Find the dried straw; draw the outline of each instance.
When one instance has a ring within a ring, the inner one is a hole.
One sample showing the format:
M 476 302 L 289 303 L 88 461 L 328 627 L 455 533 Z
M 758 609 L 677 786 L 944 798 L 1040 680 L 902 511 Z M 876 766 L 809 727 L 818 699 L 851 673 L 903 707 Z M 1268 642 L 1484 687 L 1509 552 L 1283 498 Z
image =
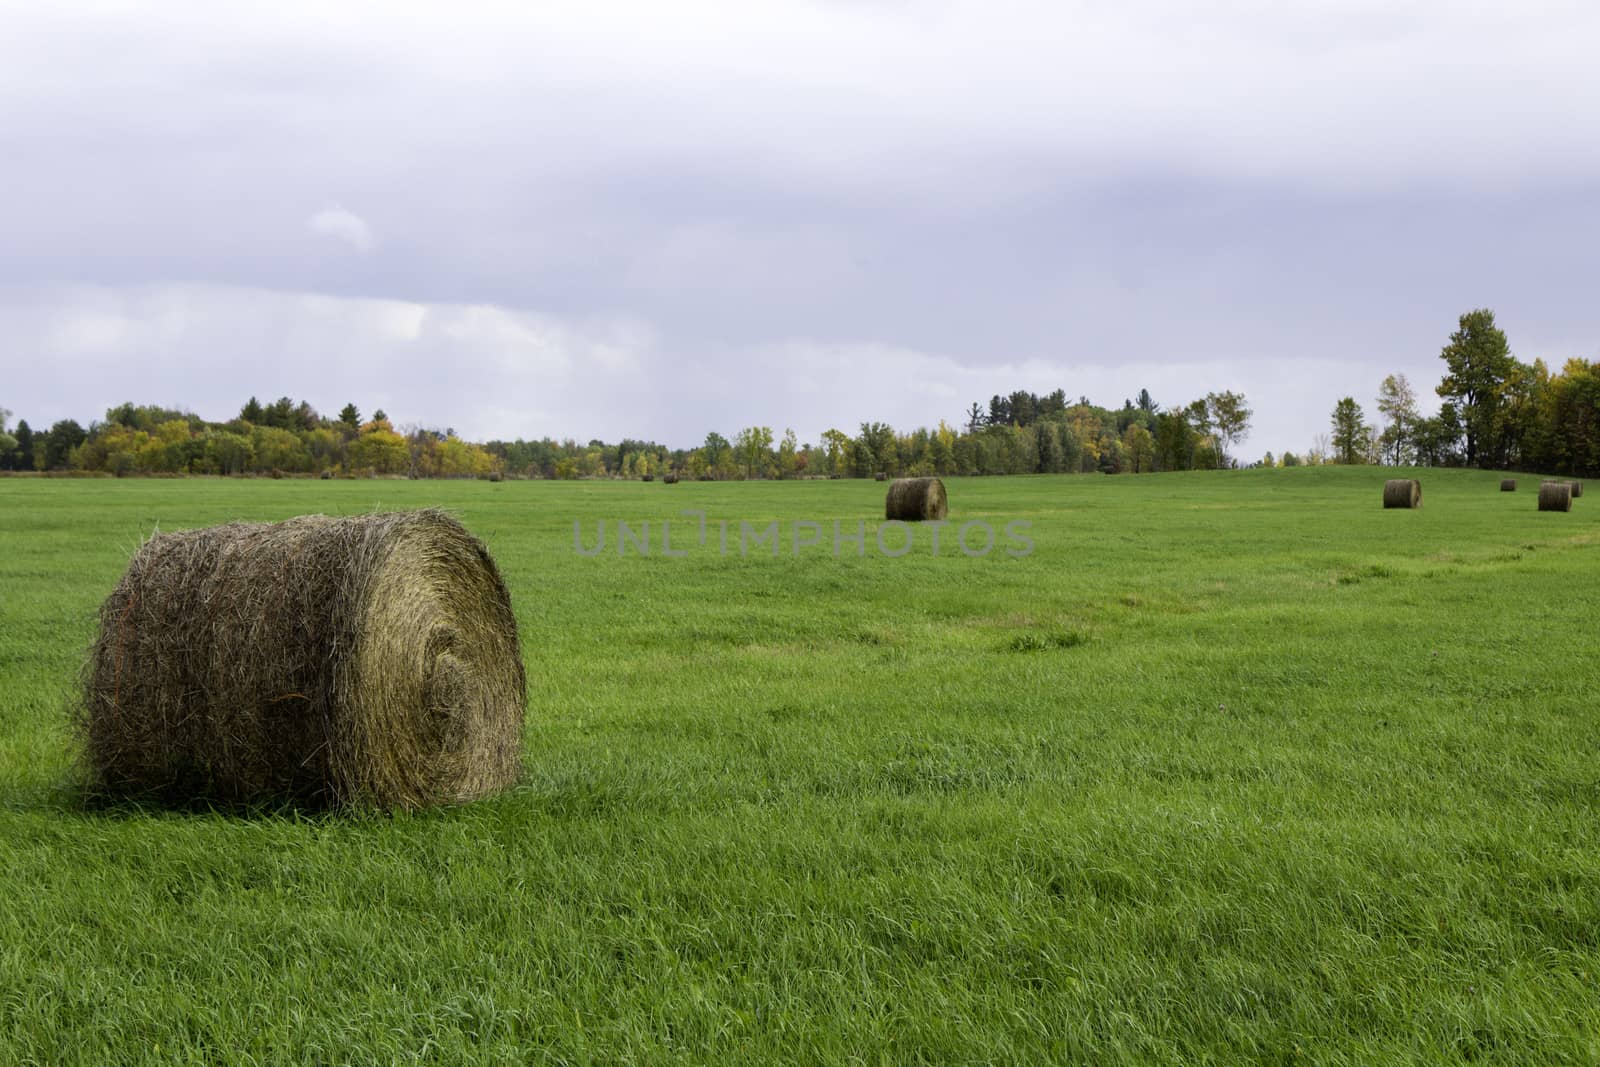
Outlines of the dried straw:
M 517 780 L 526 682 L 509 595 L 486 548 L 453 518 L 436 510 L 342 518 L 310 516 L 275 524 L 233 524 L 155 536 L 141 548 L 100 611 L 100 630 L 86 666 L 80 719 L 88 789 L 94 795 L 147 796 L 172 802 L 291 803 L 404 808 L 472 800 L 503 789 Z
M 1421 494 L 1420 481 L 1413 479 L 1392 479 L 1385 482 L 1383 494 L 1383 508 L 1415 508 L 1420 506 Z
M 1572 503 L 1572 489 L 1570 484 L 1565 482 L 1546 481 L 1541 483 L 1538 499 L 1538 511 L 1547 511 L 1570 512 Z
M 886 495 L 885 515 L 887 520 L 916 521 L 934 521 L 946 519 L 947 513 L 947 498 L 945 488 L 941 480 L 935 477 L 896 479 L 890 485 Z

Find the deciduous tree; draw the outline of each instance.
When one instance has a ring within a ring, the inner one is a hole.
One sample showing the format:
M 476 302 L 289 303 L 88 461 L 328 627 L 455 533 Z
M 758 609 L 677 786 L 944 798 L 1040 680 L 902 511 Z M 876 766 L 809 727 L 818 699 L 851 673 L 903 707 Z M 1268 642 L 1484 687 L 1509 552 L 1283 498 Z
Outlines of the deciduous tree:
M 1498 410 L 1504 402 L 1502 389 L 1515 364 L 1505 334 L 1496 325 L 1493 311 L 1483 307 L 1459 316 L 1458 328 L 1440 354 L 1449 369 L 1436 390 L 1440 396 L 1458 403 L 1465 439 L 1467 466 L 1497 466 L 1502 459 L 1494 450 L 1494 431 Z
M 1413 438 L 1416 426 L 1420 419 L 1415 393 L 1404 373 L 1388 375 L 1381 384 L 1377 400 L 1377 409 L 1389 422 L 1382 435 L 1381 442 L 1385 458 L 1392 464 L 1398 465 L 1412 456 L 1414 449 Z
M 1219 393 L 1208 393 L 1205 399 L 1206 414 L 1220 444 L 1220 451 L 1224 466 L 1231 465 L 1228 449 L 1248 436 L 1253 411 L 1246 405 L 1246 397 L 1241 393 L 1226 391 Z

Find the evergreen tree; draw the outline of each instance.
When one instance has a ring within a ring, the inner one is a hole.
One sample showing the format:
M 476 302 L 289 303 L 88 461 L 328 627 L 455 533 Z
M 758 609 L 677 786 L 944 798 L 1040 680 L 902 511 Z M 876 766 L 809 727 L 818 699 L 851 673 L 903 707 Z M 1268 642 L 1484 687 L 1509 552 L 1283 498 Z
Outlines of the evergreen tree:
M 1332 447 L 1337 462 L 1348 464 L 1359 463 L 1364 455 L 1369 433 L 1361 406 L 1351 397 L 1345 397 L 1338 401 L 1332 413 Z
M 26 419 L 18 421 L 14 435 L 17 443 L 11 469 L 22 471 L 35 469 L 35 434 Z

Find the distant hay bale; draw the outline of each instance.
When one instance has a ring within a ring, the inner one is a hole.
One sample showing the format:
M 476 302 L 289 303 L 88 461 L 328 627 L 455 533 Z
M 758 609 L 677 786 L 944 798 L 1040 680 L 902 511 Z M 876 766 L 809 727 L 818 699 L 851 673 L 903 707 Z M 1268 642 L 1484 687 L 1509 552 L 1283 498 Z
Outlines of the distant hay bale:
M 1385 482 L 1383 494 L 1383 508 L 1415 508 L 1420 506 L 1421 496 L 1420 480 L 1412 479 L 1392 479 Z
M 648 473 L 641 476 L 641 480 L 645 482 L 654 482 L 654 475 Z
M 321 472 L 319 476 L 321 480 L 332 480 L 334 476 L 332 469 L 326 469 Z
M 669 471 L 663 475 L 663 479 L 662 480 L 664 484 L 677 484 L 679 480 L 679 477 L 677 473 Z
M 1503 479 L 1500 484 L 1500 490 L 1503 492 L 1514 492 L 1517 488 L 1517 483 L 1516 479 Z
M 275 803 L 408 809 L 477 799 L 510 786 L 517 780 L 526 682 L 509 594 L 485 546 L 441 510 L 340 517 L 307 516 L 275 524 L 242 523 L 157 535 L 143 545 L 100 610 L 99 631 L 85 668 L 79 718 L 87 790 L 96 797 L 147 797 L 168 802 Z
M 875 474 L 875 481 L 882 482 L 886 480 L 887 476 L 885 472 L 880 471 Z
M 1569 483 L 1571 487 L 1571 496 L 1573 499 L 1580 498 L 1583 494 L 1583 483 L 1577 481 L 1573 481 Z
M 1572 497 L 1572 485 L 1564 482 L 1547 481 L 1541 483 L 1538 499 L 1538 511 L 1547 511 L 1570 512 Z
M 503 479 L 503 474 L 499 471 L 491 471 L 488 476 L 488 480 L 492 483 L 500 483 Z
M 885 515 L 887 520 L 914 521 L 934 521 L 946 519 L 947 513 L 947 498 L 945 488 L 941 480 L 935 477 L 896 479 L 890 485 L 886 495 Z

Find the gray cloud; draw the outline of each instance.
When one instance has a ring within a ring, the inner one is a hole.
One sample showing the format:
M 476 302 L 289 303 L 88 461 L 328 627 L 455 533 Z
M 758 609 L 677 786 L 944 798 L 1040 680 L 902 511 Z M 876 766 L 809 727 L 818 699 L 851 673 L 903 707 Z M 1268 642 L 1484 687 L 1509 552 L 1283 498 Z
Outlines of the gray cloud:
M 1600 227 L 1590 205 L 1600 159 L 1599 76 L 1589 56 L 1600 18 L 1589 6 L 1332 3 L 1133 4 L 985 4 L 938 0 L 916 4 L 513 5 L 461 11 L 290 4 L 244 13 L 174 3 L 153 11 L 47 5 L 12 13 L 0 50 L 0 142 L 12 162 L 0 178 L 0 346 L 16 356 L 1 399 L 25 418 L 87 417 L 125 398 L 185 404 L 221 416 L 250 394 L 300 394 L 328 407 L 348 399 L 476 434 L 650 435 L 680 444 L 757 419 L 814 435 L 867 418 L 929 424 L 999 390 L 1060 387 L 1113 404 L 1145 387 L 1172 404 L 1214 387 L 1244 389 L 1258 410 L 1251 449 L 1303 447 L 1339 394 L 1366 400 L 1390 370 L 1434 382 L 1439 348 L 1461 310 L 1495 306 L 1523 358 L 1596 354 L 1596 319 L 1588 284 L 1600 267 Z

